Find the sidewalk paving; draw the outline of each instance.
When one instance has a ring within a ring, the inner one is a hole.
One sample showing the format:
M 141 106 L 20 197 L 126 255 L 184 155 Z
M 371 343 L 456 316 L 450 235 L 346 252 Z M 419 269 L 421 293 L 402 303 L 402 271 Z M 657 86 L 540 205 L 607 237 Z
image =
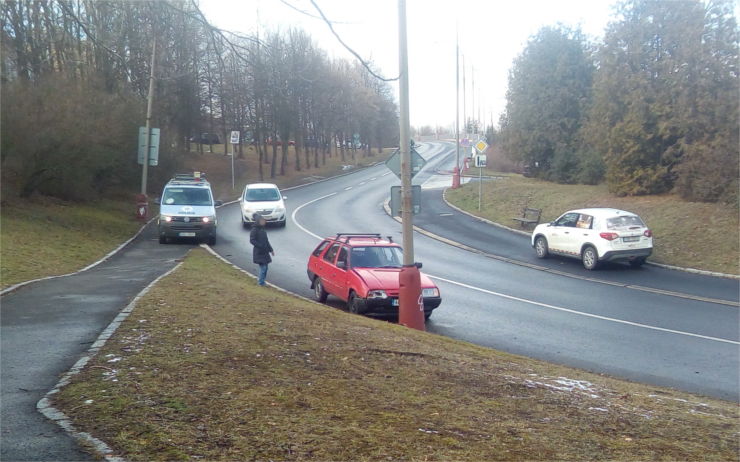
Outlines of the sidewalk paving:
M 1 297 L 0 317 L 0 459 L 4 461 L 59 460 L 93 460 L 91 456 L 81 450 L 74 440 L 36 410 L 36 404 L 93 343 L 100 333 L 130 301 L 135 296 L 154 279 L 174 266 L 177 259 L 182 258 L 192 246 L 187 244 L 162 246 L 157 242 L 155 228 L 151 224 L 140 236 L 110 259 L 83 273 L 34 283 Z

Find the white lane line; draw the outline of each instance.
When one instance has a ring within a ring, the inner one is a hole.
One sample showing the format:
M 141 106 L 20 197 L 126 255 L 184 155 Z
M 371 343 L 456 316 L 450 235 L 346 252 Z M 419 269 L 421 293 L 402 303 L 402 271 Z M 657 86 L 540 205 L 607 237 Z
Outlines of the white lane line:
M 367 182 L 363 182 L 359 183 L 359 186 L 365 185 L 366 183 Z
M 349 187 L 344 188 L 345 191 L 351 190 L 353 187 L 351 186 Z
M 384 176 L 383 177 L 388 175 L 393 172 L 387 172 L 383 174 L 380 176 Z
M 335 192 L 330 194 L 317 198 L 303 204 L 298 207 L 292 212 L 291 217 L 295 225 L 300 229 L 311 236 L 319 240 L 323 239 L 318 235 L 310 231 L 306 228 L 300 224 L 296 218 L 296 214 L 304 207 L 311 204 L 332 196 L 338 194 Z
M 369 181 L 373 181 L 377 179 L 377 177 L 374 177 L 369 180 Z
M 463 283 L 432 275 L 426 274 L 431 278 L 468 289 L 511 300 L 525 303 L 550 309 L 587 317 L 638 327 L 681 335 L 688 336 L 726 343 L 740 345 L 740 342 L 731 340 L 692 333 L 643 324 L 604 316 L 579 311 L 562 307 L 552 305 L 492 291 Z

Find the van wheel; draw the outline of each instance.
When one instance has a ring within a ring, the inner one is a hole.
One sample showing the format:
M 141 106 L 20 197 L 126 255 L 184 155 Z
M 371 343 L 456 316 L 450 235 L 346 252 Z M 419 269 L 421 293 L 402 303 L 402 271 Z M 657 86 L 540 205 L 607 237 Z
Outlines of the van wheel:
M 168 242 L 167 238 L 164 236 L 160 236 L 159 239 L 159 244 L 167 244 Z
M 316 277 L 314 283 L 314 295 L 317 301 L 322 303 L 326 302 L 328 295 L 323 286 L 321 279 L 318 277 Z
M 547 240 L 544 236 L 538 236 L 535 241 L 535 249 L 537 257 L 541 259 L 547 258 L 549 254 L 549 250 Z
M 588 246 L 583 249 L 582 254 L 582 262 L 585 269 L 590 270 L 596 270 L 599 264 L 597 251 L 593 246 Z
M 215 236 L 213 236 L 208 239 L 208 245 L 211 246 L 215 246 L 217 242 L 217 237 Z

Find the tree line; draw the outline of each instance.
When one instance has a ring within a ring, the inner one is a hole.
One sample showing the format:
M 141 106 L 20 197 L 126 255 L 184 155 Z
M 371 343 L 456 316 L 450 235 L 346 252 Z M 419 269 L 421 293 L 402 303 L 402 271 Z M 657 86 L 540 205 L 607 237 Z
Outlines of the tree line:
M 2 136 L 0 140 L 3 186 L 26 196 L 38 192 L 76 200 L 110 190 L 131 190 L 137 183 L 137 126 L 143 126 L 153 46 L 156 42 L 153 126 L 161 128 L 160 167 L 153 172 L 155 181 L 164 181 L 188 155 L 202 154 L 201 133 L 217 134 L 223 143 L 232 129 L 242 131 L 237 156 L 246 156 L 245 144 L 254 144 L 257 153 L 260 179 L 284 175 L 288 169 L 300 170 L 321 165 L 337 146 L 340 156 L 372 155 L 373 150 L 398 143 L 397 109 L 390 84 L 372 76 L 369 70 L 358 63 L 330 57 L 300 28 L 245 35 L 222 30 L 209 23 L 194 0 L 112 1 L 85 0 L 10 0 L 0 3 L 2 46 L 0 53 L 0 78 L 2 82 Z M 254 18 L 244 17 L 245 24 L 254 22 Z
M 658 194 L 675 191 L 688 200 L 734 202 L 738 196 L 738 164 L 740 160 L 738 132 L 738 99 L 740 92 L 738 69 L 738 36 L 733 2 L 728 0 L 627 0 L 617 6 L 616 19 L 609 24 L 600 43 L 590 43 L 580 31 L 560 26 L 542 28 L 531 40 L 515 61 L 510 73 L 506 109 L 500 120 L 500 132 L 495 135 L 508 156 L 518 161 L 534 176 L 557 182 L 594 184 L 605 181 L 612 192 L 618 195 Z

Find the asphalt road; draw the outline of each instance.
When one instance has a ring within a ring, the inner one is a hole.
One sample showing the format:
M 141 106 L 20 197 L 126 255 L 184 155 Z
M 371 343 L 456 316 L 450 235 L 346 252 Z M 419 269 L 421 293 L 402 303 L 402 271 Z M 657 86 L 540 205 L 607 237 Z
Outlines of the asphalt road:
M 416 232 L 415 241 L 416 260 L 424 263 L 424 271 L 435 279 L 443 293 L 443 302 L 427 325 L 429 331 L 502 350 L 642 382 L 670 387 L 731 400 L 738 400 L 738 374 L 740 335 L 740 310 L 731 304 L 738 300 L 738 282 L 649 267 L 637 271 L 612 265 L 598 272 L 585 274 L 576 262 L 562 260 L 534 261 L 526 238 L 485 225 L 463 214 L 456 214 L 441 201 L 441 190 L 424 190 L 423 214 L 417 218 L 419 226 L 490 253 L 502 255 L 569 273 L 565 275 L 501 261 L 454 247 Z M 395 237 L 400 243 L 400 225 L 386 215 L 382 205 L 389 195 L 389 187 L 400 182 L 382 164 L 356 173 L 285 192 L 291 217 L 286 228 L 267 230 L 277 253 L 267 278 L 273 283 L 310 298 L 312 294 L 306 274 L 306 259 L 321 237 L 343 232 L 378 232 Z M 219 209 L 219 243 L 214 250 L 239 266 L 254 272 L 247 230 L 241 228 L 238 204 Z M 435 171 L 450 170 L 454 163 L 454 147 L 448 143 L 426 143 L 418 150 L 429 161 L 414 183 L 437 184 Z M 675 295 L 638 290 L 634 286 L 674 291 Z M 727 300 L 730 304 L 694 300 L 693 296 Z M 329 304 L 340 309 L 344 305 L 330 298 Z
M 134 241 L 110 259 L 91 270 L 76 275 L 34 283 L 2 297 L 0 325 L 0 408 L 1 428 L 0 461 L 94 460 L 91 456 L 80 450 L 74 440 L 36 410 L 36 404 L 58 381 L 61 375 L 68 371 L 97 338 L 101 332 L 131 300 L 139 292 L 154 279 L 175 265 L 175 260 L 182 257 L 192 245 L 159 246 L 155 232 L 151 226 Z

